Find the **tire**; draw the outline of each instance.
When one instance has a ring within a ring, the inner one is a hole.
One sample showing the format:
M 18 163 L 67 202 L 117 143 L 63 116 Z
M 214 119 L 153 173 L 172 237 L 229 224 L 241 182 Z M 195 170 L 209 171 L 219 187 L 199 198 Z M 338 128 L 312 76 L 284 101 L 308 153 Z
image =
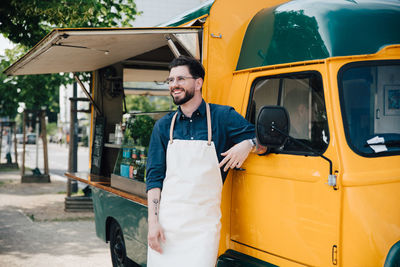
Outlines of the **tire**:
M 126 249 L 122 230 L 118 223 L 116 221 L 112 221 L 110 227 L 110 249 L 113 267 L 134 267 L 138 266 L 126 256 Z

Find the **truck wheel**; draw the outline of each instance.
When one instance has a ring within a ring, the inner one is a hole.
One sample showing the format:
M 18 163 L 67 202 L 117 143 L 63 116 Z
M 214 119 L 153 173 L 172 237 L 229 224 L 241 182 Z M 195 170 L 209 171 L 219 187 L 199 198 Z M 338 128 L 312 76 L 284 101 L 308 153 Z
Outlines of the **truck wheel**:
M 126 256 L 126 251 L 124 239 L 121 227 L 119 225 L 117 222 L 113 221 L 110 226 L 110 249 L 113 267 L 131 267 L 138 266 Z

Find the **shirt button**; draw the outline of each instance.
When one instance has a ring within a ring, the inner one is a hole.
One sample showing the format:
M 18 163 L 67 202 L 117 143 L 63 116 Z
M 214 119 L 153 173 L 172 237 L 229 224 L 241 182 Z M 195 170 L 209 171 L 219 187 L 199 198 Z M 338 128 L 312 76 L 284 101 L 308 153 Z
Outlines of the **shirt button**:
M 191 137 L 191 140 L 195 139 L 193 138 L 195 137 Z
M 192 119 L 189 121 L 192 122 Z

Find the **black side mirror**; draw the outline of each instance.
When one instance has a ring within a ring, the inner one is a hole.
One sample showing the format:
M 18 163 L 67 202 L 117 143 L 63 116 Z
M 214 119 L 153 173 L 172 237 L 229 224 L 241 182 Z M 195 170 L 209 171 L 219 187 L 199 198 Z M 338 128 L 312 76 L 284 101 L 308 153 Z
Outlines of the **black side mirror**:
M 261 145 L 266 146 L 269 148 L 277 148 L 282 146 L 286 143 L 289 133 L 289 126 L 290 126 L 288 113 L 284 107 L 278 106 L 262 106 L 257 117 L 256 126 L 256 134 L 258 141 Z
M 263 106 L 260 110 L 257 118 L 256 125 L 256 134 L 258 141 L 261 145 L 266 146 L 269 148 L 276 148 L 280 147 L 284 145 L 288 139 L 297 144 L 302 146 L 316 155 L 321 157 L 326 160 L 329 164 L 329 168 L 328 185 L 333 186 L 336 191 L 336 182 L 337 178 L 335 174 L 333 174 L 333 166 L 331 160 L 304 143 L 290 136 L 289 135 L 289 125 L 290 125 L 288 113 L 284 107 L 278 106 Z

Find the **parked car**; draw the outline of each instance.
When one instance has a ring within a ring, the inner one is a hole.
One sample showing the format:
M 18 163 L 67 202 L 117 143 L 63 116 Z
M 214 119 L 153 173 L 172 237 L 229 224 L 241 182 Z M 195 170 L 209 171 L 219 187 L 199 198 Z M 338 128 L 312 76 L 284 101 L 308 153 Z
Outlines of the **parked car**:
M 29 133 L 28 135 L 27 133 L 26 144 L 36 144 L 36 134 L 34 133 Z
M 23 134 L 16 134 L 16 139 L 17 143 L 22 144 L 23 142 Z

